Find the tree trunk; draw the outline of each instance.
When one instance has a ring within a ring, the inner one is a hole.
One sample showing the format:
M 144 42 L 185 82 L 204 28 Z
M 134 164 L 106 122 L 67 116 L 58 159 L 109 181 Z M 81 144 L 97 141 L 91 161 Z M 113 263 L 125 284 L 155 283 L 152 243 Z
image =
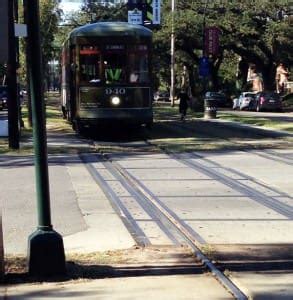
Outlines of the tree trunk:
M 262 72 L 264 84 L 265 90 L 275 90 L 275 66 L 274 62 L 271 62 L 265 66 Z

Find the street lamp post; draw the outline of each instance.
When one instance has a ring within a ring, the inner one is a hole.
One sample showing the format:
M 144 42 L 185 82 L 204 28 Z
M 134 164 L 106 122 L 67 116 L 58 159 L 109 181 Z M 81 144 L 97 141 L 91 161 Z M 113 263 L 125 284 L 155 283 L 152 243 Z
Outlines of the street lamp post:
M 175 65 L 175 41 L 174 22 L 175 4 L 175 0 L 171 0 L 171 23 L 172 21 L 171 28 L 171 79 L 170 94 L 171 106 L 173 107 L 175 104 L 175 69 L 174 71 Z
M 26 9 L 28 34 L 27 44 L 28 58 L 28 72 L 31 94 L 32 109 L 35 164 L 37 198 L 38 224 L 37 230 L 30 235 L 28 241 L 29 247 L 28 251 L 29 269 L 29 273 L 36 276 L 52 276 L 65 273 L 65 258 L 63 242 L 61 235 L 54 231 L 51 222 L 50 206 L 49 183 L 47 152 L 47 140 L 45 122 L 45 109 L 42 80 L 43 79 L 40 43 L 39 6 L 39 0 L 24 0 L 24 5 Z

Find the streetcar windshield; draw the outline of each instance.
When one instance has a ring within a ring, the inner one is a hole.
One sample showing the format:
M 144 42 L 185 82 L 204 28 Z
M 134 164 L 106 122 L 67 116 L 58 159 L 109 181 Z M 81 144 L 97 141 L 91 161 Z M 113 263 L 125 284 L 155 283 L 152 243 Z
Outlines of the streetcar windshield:
M 80 79 L 81 83 L 97 83 L 101 82 L 101 53 L 100 49 L 96 46 L 92 46 L 82 45 L 80 48 Z
M 105 84 L 109 85 L 118 84 L 145 84 L 150 82 L 149 69 L 149 59 L 148 46 L 144 44 L 124 45 L 126 44 L 107 44 L 103 46 L 89 45 L 81 45 L 79 52 L 79 62 L 80 68 L 79 72 L 80 80 L 80 84 L 86 85 L 87 84 Z
M 129 50 L 128 61 L 130 73 L 129 76 L 129 82 L 132 83 L 148 83 L 149 81 L 148 57 L 148 49 L 147 45 L 139 44 L 140 45 L 136 45 L 130 46 Z
M 125 45 L 117 44 L 113 44 L 109 45 L 106 45 L 105 48 L 103 55 L 103 61 L 105 77 L 106 84 L 109 84 L 126 83 L 126 63 L 127 59 L 126 49 Z

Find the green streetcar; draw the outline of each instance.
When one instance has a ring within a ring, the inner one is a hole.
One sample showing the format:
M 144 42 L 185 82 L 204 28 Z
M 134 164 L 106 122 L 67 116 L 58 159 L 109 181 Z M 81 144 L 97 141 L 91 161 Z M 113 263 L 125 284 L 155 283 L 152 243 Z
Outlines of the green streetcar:
M 134 25 L 122 22 L 100 22 L 79 27 L 72 31 L 64 45 L 62 52 L 62 83 L 61 87 L 62 95 L 62 110 L 64 115 L 72 124 L 74 129 L 81 132 L 90 127 L 98 128 L 100 124 L 126 124 L 151 126 L 153 121 L 151 71 L 151 61 L 152 31 L 140 25 Z

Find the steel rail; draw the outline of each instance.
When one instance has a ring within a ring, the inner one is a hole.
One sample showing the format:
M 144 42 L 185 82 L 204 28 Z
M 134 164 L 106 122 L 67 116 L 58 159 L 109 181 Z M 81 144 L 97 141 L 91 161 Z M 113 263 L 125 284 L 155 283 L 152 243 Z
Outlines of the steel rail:
M 108 184 L 98 172 L 92 164 L 93 160 L 93 156 L 89 157 L 88 155 L 80 154 L 80 156 L 90 174 L 96 182 L 101 188 L 110 202 L 113 208 L 131 234 L 137 244 L 142 247 L 151 245 L 150 241 L 143 231 L 140 228 L 137 223 L 133 218 L 131 214 Z
M 175 236 L 175 235 L 172 231 L 171 233 L 172 228 L 170 228 L 170 224 L 171 223 L 167 224 L 160 218 L 161 216 L 158 212 L 154 207 L 150 206 L 148 202 L 149 202 L 145 195 L 143 194 L 123 176 L 122 176 L 120 172 L 117 172 L 116 168 L 114 166 L 110 161 L 105 159 L 104 165 L 110 172 L 123 186 L 133 197 L 136 201 L 152 219 L 152 220 L 156 222 L 159 227 L 166 235 L 172 242 L 173 244 L 178 246 L 181 245 L 181 244 Z
M 265 183 L 261 182 L 255 178 L 239 171 L 228 167 L 224 167 L 220 164 L 213 161 L 197 153 L 192 153 L 193 156 L 197 156 L 196 157 L 208 162 L 208 163 L 213 165 L 218 168 L 225 170 L 231 173 L 239 176 L 243 178 L 243 180 L 249 180 L 262 187 L 268 190 L 277 194 L 279 195 L 277 196 L 272 196 L 272 198 L 279 197 L 284 197 L 289 198 L 293 200 L 293 198 L 289 195 L 288 194 L 277 189 L 266 185 Z
M 183 160 L 177 156 L 177 160 L 179 160 L 183 163 L 189 167 L 192 167 L 202 171 L 206 175 L 217 180 L 222 183 L 240 192 L 240 193 L 249 197 L 253 200 L 281 214 L 287 218 L 291 220 L 293 219 L 293 207 L 285 204 L 277 200 L 270 196 L 265 195 L 257 190 L 247 186 L 243 183 L 237 182 L 235 180 L 228 177 L 215 170 L 212 170 L 197 162 L 192 162 L 185 160 Z M 180 125 L 176 125 L 167 125 L 165 126 L 170 128 L 177 127 L 177 130 L 183 131 L 185 129 L 192 130 L 189 126 L 185 124 Z M 175 154 L 171 154 L 174 158 L 175 158 Z M 230 139 L 225 139 L 228 140 L 230 143 Z M 210 135 L 218 137 L 212 134 Z M 245 152 L 247 151 L 241 150 Z M 287 195 L 284 196 L 288 197 Z
M 264 194 L 252 188 L 247 186 L 241 182 L 236 181 L 225 175 L 213 169 L 207 167 L 197 161 L 191 161 L 181 157 L 173 153 L 172 156 L 178 161 L 208 176 L 237 191 L 255 201 L 260 204 L 267 207 L 284 216 L 291 220 L 293 219 L 293 207 L 285 204 L 277 200 L 270 196 Z M 194 154 L 189 154 L 190 157 Z
M 248 298 L 243 292 L 210 261 L 198 247 L 198 236 L 194 236 L 195 232 L 190 230 L 191 228 L 184 225 L 180 219 L 171 211 L 150 191 L 138 180 L 126 170 L 122 167 L 117 162 L 111 161 L 115 169 L 128 181 L 140 191 L 148 200 L 157 209 L 161 212 L 162 216 L 168 219 L 172 224 L 181 234 L 187 241 L 193 252 L 196 256 L 206 267 L 225 288 L 238 300 L 247 300 Z M 110 161 L 109 154 L 104 156 Z
M 287 157 L 272 150 L 262 150 L 262 152 L 253 151 L 253 153 L 261 157 L 274 161 L 286 164 L 287 165 L 293 165 L 293 163 L 292 159 L 288 158 Z M 247 152 L 246 150 L 245 152 Z

